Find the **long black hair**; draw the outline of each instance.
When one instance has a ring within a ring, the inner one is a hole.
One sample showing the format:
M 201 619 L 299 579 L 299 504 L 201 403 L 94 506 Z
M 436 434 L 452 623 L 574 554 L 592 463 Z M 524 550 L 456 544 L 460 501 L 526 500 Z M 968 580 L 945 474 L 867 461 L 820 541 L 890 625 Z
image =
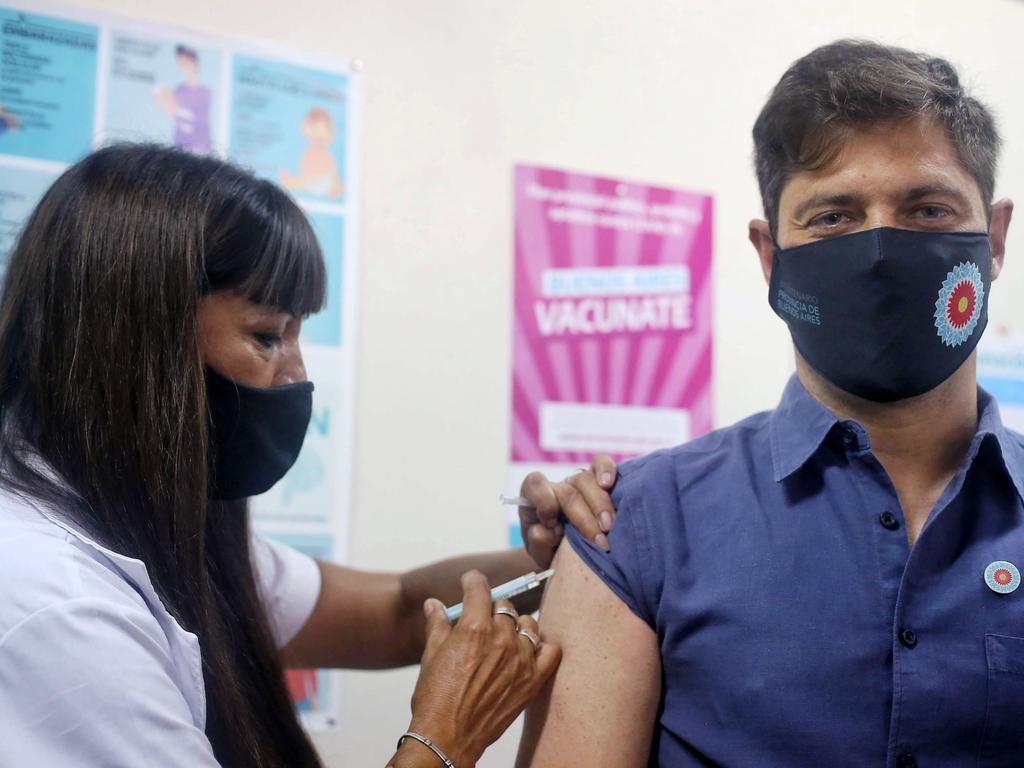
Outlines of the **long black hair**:
M 227 766 L 320 766 L 316 753 L 296 719 L 250 561 L 247 504 L 208 501 L 208 412 L 196 312 L 203 294 L 231 290 L 302 317 L 319 310 L 325 299 L 325 266 L 315 235 L 302 211 L 275 185 L 219 160 L 152 145 L 118 145 L 96 151 L 67 170 L 46 193 L 27 222 L 11 254 L 0 299 L 0 485 L 48 505 L 116 551 L 142 561 L 169 612 L 200 640 L 207 700 L 207 733 L 218 761 Z

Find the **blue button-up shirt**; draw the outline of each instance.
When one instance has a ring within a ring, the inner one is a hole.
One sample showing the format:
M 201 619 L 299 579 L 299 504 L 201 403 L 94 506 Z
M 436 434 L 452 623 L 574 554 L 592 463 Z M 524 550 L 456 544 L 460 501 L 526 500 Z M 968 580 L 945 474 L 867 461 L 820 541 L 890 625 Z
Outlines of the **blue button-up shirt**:
M 979 427 L 962 466 L 938 501 L 913 549 L 909 549 L 903 514 L 892 482 L 873 453 L 864 427 L 842 420 L 812 398 L 794 377 L 777 408 L 687 444 L 623 464 L 613 496 L 618 512 L 608 555 L 589 544 L 574 528 L 567 534 L 577 552 L 634 613 L 656 630 L 662 660 L 663 688 L 652 750 L 651 765 L 791 768 L 801 766 L 973 766 L 1024 767 L 1024 589 L 1000 595 L 988 587 L 983 574 L 990 563 L 1005 559 L 1024 571 L 1024 445 L 1021 437 L 1002 426 L 995 400 L 979 390 Z

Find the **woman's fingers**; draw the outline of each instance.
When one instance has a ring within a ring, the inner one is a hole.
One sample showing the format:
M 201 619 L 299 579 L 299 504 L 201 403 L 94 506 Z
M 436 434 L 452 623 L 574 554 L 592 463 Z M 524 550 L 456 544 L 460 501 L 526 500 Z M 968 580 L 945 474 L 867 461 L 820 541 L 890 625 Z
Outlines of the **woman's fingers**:
M 519 493 L 532 505 L 519 508 L 521 530 L 527 550 L 541 568 L 549 567 L 556 547 L 561 541 L 563 531 L 559 517 L 562 513 L 589 540 L 604 550 L 609 550 L 607 535 L 614 523 L 615 511 L 609 493 L 617 478 L 617 466 L 608 455 L 596 455 L 589 470 L 581 470 L 560 483 L 553 483 L 540 472 L 532 472 L 523 482 Z
M 607 455 L 603 454 L 599 454 L 594 456 L 592 460 L 591 469 L 601 488 L 609 492 L 614 485 L 617 477 L 617 464 Z
M 519 507 L 521 531 L 527 551 L 541 569 L 548 568 L 553 558 L 555 550 L 562 537 L 563 527 L 558 517 L 561 507 L 552 484 L 541 472 L 533 472 L 523 481 L 520 493 L 531 505 Z
M 554 645 L 540 641 L 538 624 L 532 617 L 519 615 L 510 600 L 499 600 L 492 606 L 487 579 L 480 572 L 472 571 L 463 576 L 464 614 L 455 628 L 449 626 L 441 604 L 433 599 L 424 604 L 427 617 L 427 648 L 412 703 L 413 716 L 411 729 L 424 734 L 439 744 L 456 763 L 473 764 L 487 746 L 501 734 L 536 694 L 553 672 L 560 659 L 560 650 Z
M 538 690 L 556 671 L 561 659 L 562 654 L 561 647 L 552 643 L 542 641 L 536 655 L 537 687 Z
M 563 511 L 569 520 L 585 537 L 603 550 L 608 551 L 608 543 L 600 523 L 600 513 L 606 509 L 601 504 L 596 508 L 591 507 L 587 498 L 576 484 L 586 488 L 586 482 L 574 481 L 573 478 L 590 478 L 590 483 L 596 485 L 590 472 L 581 472 L 554 486 L 557 497 Z
M 561 650 L 559 646 L 545 642 L 541 639 L 538 624 L 531 616 L 519 616 L 519 632 L 527 633 L 538 642 L 534 644 L 527 637 L 520 635 L 524 652 L 530 656 L 527 667 L 530 672 L 530 684 L 531 698 L 543 685 L 556 670 L 561 659 Z
M 533 508 L 520 507 L 520 517 L 523 522 L 538 522 L 546 527 L 551 528 L 556 525 L 561 507 L 552 484 L 544 474 L 535 471 L 526 476 L 520 488 L 521 497 L 528 499 Z
M 541 648 L 541 632 L 533 616 L 525 615 L 519 617 L 519 621 L 516 626 L 516 633 L 519 637 L 519 649 L 523 652 L 523 656 L 526 661 L 526 668 L 530 675 L 534 675 L 535 659 Z
M 489 583 L 484 575 L 480 571 L 473 570 L 463 574 L 461 581 L 464 593 L 463 598 L 464 610 L 460 622 L 465 626 L 481 626 L 490 621 L 492 609 Z
M 614 517 L 614 507 L 610 495 L 599 483 L 592 471 L 582 471 L 572 475 L 565 481 L 576 489 L 583 498 L 591 514 L 597 519 L 602 531 L 606 533 L 611 530 Z
M 539 638 L 539 627 L 537 622 L 531 615 L 520 615 L 518 621 L 518 626 L 522 629 L 528 630 L 534 634 L 534 636 Z
M 561 541 L 564 531 L 563 525 L 559 523 L 553 528 L 548 528 L 540 524 L 531 525 L 526 532 L 526 544 L 527 550 L 537 563 L 540 568 L 545 569 L 549 567 L 554 555 L 555 550 Z
M 514 630 L 518 627 L 519 615 L 511 601 L 503 599 L 496 602 L 494 606 L 494 621 L 499 631 Z
M 429 661 L 448 637 L 451 631 L 450 624 L 445 613 L 445 606 L 439 601 L 430 597 L 424 604 L 424 610 L 426 618 L 426 640 L 422 663 Z

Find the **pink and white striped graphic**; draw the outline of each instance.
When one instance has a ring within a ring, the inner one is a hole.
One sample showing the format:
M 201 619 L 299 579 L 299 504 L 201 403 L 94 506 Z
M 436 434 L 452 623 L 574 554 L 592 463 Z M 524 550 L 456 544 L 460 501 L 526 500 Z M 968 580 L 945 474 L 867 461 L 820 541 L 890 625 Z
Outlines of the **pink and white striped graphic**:
M 607 452 L 620 459 L 686 441 L 711 429 L 712 306 L 711 263 L 711 197 L 706 195 L 523 165 L 515 171 L 515 275 L 511 460 L 514 465 L 561 464 L 584 466 L 595 452 Z

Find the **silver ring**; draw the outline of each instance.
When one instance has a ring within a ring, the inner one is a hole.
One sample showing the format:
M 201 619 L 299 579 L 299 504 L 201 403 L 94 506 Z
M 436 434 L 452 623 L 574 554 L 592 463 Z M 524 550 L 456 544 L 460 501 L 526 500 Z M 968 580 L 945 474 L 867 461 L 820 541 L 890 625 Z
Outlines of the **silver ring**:
M 494 610 L 494 616 L 502 615 L 508 617 L 514 622 L 514 626 L 518 627 L 518 615 L 514 609 L 506 607 L 499 607 Z
M 535 653 L 539 650 L 539 644 L 540 640 L 530 631 L 520 627 L 516 633 L 525 637 L 530 641 L 534 648 Z

